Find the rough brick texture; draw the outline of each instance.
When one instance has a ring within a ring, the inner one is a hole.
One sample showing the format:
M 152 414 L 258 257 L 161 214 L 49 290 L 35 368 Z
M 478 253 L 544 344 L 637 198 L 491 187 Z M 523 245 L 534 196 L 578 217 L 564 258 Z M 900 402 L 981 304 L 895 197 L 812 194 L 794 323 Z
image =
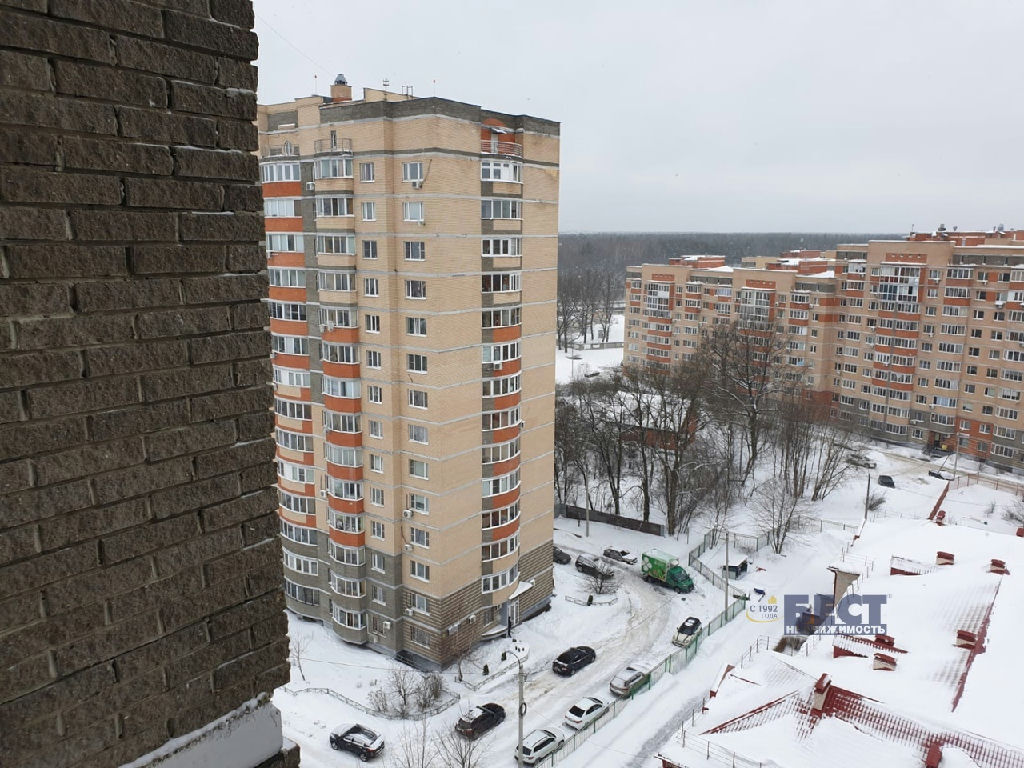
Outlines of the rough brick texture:
M 255 143 L 255 40 L 251 0 L 0 0 L 0 764 L 82 768 L 126 764 L 222 715 L 280 683 L 288 669 L 275 504 L 268 334 L 262 299 L 266 289 Z M 291 746 L 265 760 L 258 768 L 297 768 L 298 750 Z

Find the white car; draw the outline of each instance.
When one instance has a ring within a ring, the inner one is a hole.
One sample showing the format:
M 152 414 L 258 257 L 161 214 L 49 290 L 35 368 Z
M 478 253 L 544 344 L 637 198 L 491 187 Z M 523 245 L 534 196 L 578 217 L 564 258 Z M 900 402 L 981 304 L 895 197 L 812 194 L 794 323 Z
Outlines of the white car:
M 522 747 L 523 745 L 522 762 L 527 765 L 534 765 L 563 746 L 565 739 L 563 734 L 556 729 L 536 729 L 523 738 Z M 518 758 L 518 747 L 514 752 L 514 757 Z
M 565 725 L 576 730 L 581 730 L 601 717 L 609 710 L 609 704 L 596 697 L 591 696 L 580 699 L 568 710 L 564 718 Z

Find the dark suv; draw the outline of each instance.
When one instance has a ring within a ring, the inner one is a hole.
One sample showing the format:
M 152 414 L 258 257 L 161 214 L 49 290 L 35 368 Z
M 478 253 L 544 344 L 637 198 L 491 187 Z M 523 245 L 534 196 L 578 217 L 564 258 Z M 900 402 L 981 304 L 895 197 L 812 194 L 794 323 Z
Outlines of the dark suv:
M 578 646 L 569 649 L 561 654 L 553 661 L 552 670 L 557 674 L 564 676 L 570 676 L 591 663 L 596 659 L 596 653 L 593 648 L 586 646 Z
M 382 737 L 366 727 L 356 724 L 345 724 L 337 726 L 330 734 L 330 744 L 333 749 L 347 751 L 355 755 L 363 761 L 376 757 L 381 754 L 384 748 L 384 741 Z
M 600 562 L 596 557 L 588 555 L 582 554 L 576 558 L 575 564 L 575 568 L 581 573 L 592 576 L 596 576 L 599 572 L 606 577 L 613 574 L 612 568 Z

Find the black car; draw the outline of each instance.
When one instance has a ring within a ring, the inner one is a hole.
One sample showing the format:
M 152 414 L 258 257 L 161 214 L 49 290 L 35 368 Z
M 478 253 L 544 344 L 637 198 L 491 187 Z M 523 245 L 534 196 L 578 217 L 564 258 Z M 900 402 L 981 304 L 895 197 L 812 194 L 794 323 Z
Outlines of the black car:
M 472 739 L 493 728 L 505 720 L 506 715 L 504 709 L 496 703 L 488 703 L 471 709 L 462 716 L 456 724 L 455 731 L 466 737 Z
M 366 727 L 356 724 L 342 724 L 333 729 L 330 736 L 330 744 L 333 749 L 347 751 L 357 756 L 363 761 L 379 756 L 384 748 L 384 738 Z
M 574 564 L 578 572 L 595 577 L 599 572 L 605 576 L 609 576 L 613 573 L 610 567 L 602 564 L 594 557 L 589 555 L 578 555 Z
M 948 481 L 955 479 L 955 476 L 951 473 L 940 470 L 929 470 L 928 473 L 929 476 Z
M 878 484 L 885 487 L 894 488 L 894 481 L 892 477 L 888 475 L 878 475 Z
M 593 648 L 586 646 L 578 646 L 569 649 L 561 654 L 553 661 L 552 670 L 557 674 L 564 676 L 570 676 L 591 663 L 596 659 L 596 653 Z
M 571 561 L 571 557 L 568 553 L 556 546 L 553 549 L 553 559 L 555 563 L 562 564 L 569 564 Z

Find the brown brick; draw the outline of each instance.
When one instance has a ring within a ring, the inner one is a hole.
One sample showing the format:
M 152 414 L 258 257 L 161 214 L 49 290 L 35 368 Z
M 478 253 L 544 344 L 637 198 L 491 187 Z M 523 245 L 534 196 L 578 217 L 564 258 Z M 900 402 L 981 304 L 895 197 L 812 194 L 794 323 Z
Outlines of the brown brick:
M 0 424 L 3 424 L 18 421 L 22 416 L 21 397 L 19 392 L 0 392 Z M 3 443 L 0 441 L 0 454 L 2 454 L 4 449 Z
M 134 332 L 132 317 L 127 315 L 98 315 L 21 321 L 17 322 L 16 347 L 23 350 L 62 347 L 74 347 L 126 341 L 132 338 Z
M 226 58 L 220 58 L 218 73 L 216 81 L 218 85 L 255 91 L 257 90 L 258 78 L 257 68 L 247 62 L 236 59 Z
M 166 602 L 160 606 L 160 615 L 168 631 L 173 631 L 201 620 L 205 617 L 241 602 L 245 597 L 244 588 L 240 580 L 228 580 L 208 588 L 188 601 Z
M 226 89 L 218 86 L 204 85 L 179 81 L 171 81 L 171 106 L 176 112 L 193 113 L 204 115 L 212 115 L 251 120 L 256 110 L 255 92 L 233 89 Z
M 59 710 L 68 702 L 83 699 L 100 691 L 114 683 L 114 673 L 111 665 L 97 665 L 57 681 L 43 689 L 10 702 L 0 704 L 0 718 L 8 728 L 15 728 Z
M 117 124 L 113 105 L 91 103 L 72 98 L 57 98 L 47 93 L 19 91 L 2 91 L 0 95 L 0 121 L 16 125 L 58 128 L 72 124 L 78 132 L 111 135 L 117 132 Z
M 272 366 L 269 358 L 265 360 L 255 360 L 239 362 L 235 364 L 235 377 L 236 385 L 242 387 L 247 387 L 262 384 L 268 384 L 272 379 Z
M 64 451 L 39 457 L 34 460 L 38 485 L 49 485 L 85 476 L 120 468 L 142 462 L 145 456 L 141 437 L 127 439 L 104 443 L 94 443 Z
M 27 489 L 32 486 L 31 462 L 27 459 L 0 463 L 0 494 L 8 494 Z
M 275 450 L 275 444 L 270 438 L 245 444 L 238 445 L 205 454 L 197 459 L 196 468 L 197 477 L 208 477 L 220 474 L 265 462 L 270 463 L 273 458 Z
M 198 593 L 203 589 L 203 577 L 199 568 L 181 570 L 167 578 L 151 582 L 139 588 L 115 597 L 108 601 L 108 610 L 111 621 L 119 621 L 133 615 L 145 612 L 166 601 L 187 599 L 190 595 Z
M 247 521 L 241 525 L 244 546 L 251 547 L 266 541 L 273 542 L 273 546 L 278 546 L 277 536 L 279 529 L 279 520 L 275 511 Z
M 239 574 L 254 570 L 271 571 L 281 558 L 281 548 L 277 535 L 277 515 L 273 512 L 274 526 L 271 538 L 263 538 L 253 545 L 208 562 L 202 566 L 206 585 L 212 585 L 228 579 L 237 579 Z
M 44 57 L 36 56 L 5 50 L 0 52 L 0 85 L 9 87 L 45 91 L 51 91 L 49 64 Z
M 90 376 L 102 376 L 114 374 L 184 366 L 187 360 L 187 349 L 185 341 L 167 340 L 161 341 L 99 347 L 87 350 L 86 357 Z
M 252 679 L 261 673 L 274 668 L 283 661 L 287 659 L 288 647 L 288 642 L 286 638 L 240 657 L 220 667 L 214 673 L 214 682 L 216 690 L 233 686 L 241 682 L 245 679 Z
M 257 598 L 245 601 L 222 612 L 210 617 L 208 624 L 210 637 L 214 639 L 227 636 L 259 622 L 277 613 L 283 613 L 285 608 L 283 591 L 279 589 L 274 592 L 265 594 Z
M 187 403 L 184 399 L 154 404 L 148 404 L 143 407 L 106 412 L 92 415 L 88 419 L 89 433 L 93 440 L 101 440 L 148 432 L 182 423 L 186 419 Z
M 31 423 L 21 424 L 11 427 L 0 427 L 0 461 L 68 447 L 85 442 L 87 438 L 84 419 L 72 417 L 43 423 Z
M 20 729 L 10 729 L 0 736 L 3 741 L 4 758 L 13 764 L 27 768 L 67 768 L 80 766 L 83 756 L 104 749 L 117 739 L 113 728 L 95 728 L 70 738 L 64 738 L 58 731 L 57 715 L 50 713 L 41 720 Z
M 195 536 L 199 533 L 198 519 L 193 515 L 185 515 L 160 521 L 155 521 L 143 526 L 133 528 L 110 535 L 102 539 L 102 550 L 105 563 L 114 563 L 133 558 Z
M 189 46 L 224 54 L 248 61 L 254 60 L 258 54 L 257 36 L 248 30 L 171 11 L 165 13 L 165 30 L 167 39 Z
M 149 241 L 166 241 L 175 240 L 177 236 L 175 214 L 160 212 L 113 211 L 95 210 L 73 210 L 70 214 L 72 228 L 76 241 L 124 241 L 128 242 Z
M 257 675 L 254 681 L 254 687 L 256 691 L 263 692 L 271 692 L 282 686 L 287 685 L 290 680 L 290 664 L 286 662 L 273 667 L 262 672 Z M 287 654 L 287 640 L 279 641 L 276 645 L 284 644 L 285 654 Z
M 177 659 L 205 645 L 209 640 L 205 625 L 194 625 L 166 635 L 154 642 L 120 655 L 114 662 L 117 670 L 119 680 L 126 680 L 165 664 L 170 665 Z
M 173 459 L 150 465 L 137 466 L 113 472 L 94 482 L 94 493 L 98 504 L 106 504 L 144 494 L 156 490 L 182 484 L 191 479 L 192 471 L 190 459 Z
M 259 186 L 248 184 L 228 184 L 223 186 L 224 192 L 224 209 L 236 211 L 250 211 L 262 214 L 263 208 L 262 194 Z M 242 248 L 258 248 L 254 246 L 238 246 Z
M 218 147 L 225 149 L 236 149 L 250 151 L 255 151 L 258 147 L 258 132 L 255 125 L 248 121 L 223 118 L 218 120 Z
M 105 713 L 132 709 L 137 703 L 165 690 L 166 686 L 162 670 L 154 669 L 131 680 L 123 681 L 97 692 L 94 696 L 80 702 L 76 702 L 77 706 L 67 708 L 62 715 L 62 723 L 67 733 L 72 735 L 94 727 L 97 719 Z M 143 634 L 146 628 L 141 617 L 134 617 L 123 630 L 126 634 L 132 632 Z M 117 763 L 103 763 L 100 765 L 121 765 Z
M 168 576 L 182 569 L 199 565 L 206 561 L 236 550 L 241 546 L 241 538 L 238 530 L 226 528 L 165 549 L 154 555 L 157 572 L 162 577 Z
M 0 626 L 11 628 L 24 626 L 42 617 L 42 592 L 30 592 L 18 595 L 0 602 Z M 0 640 L 0 649 L 4 648 L 3 643 L 14 633 L 4 634 L 4 640 Z M 18 643 L 14 644 L 20 651 L 24 651 Z M 10 654 L 13 656 L 13 649 Z
M 140 402 L 137 380 L 130 377 L 122 377 L 94 380 L 36 388 L 28 392 L 29 414 L 35 419 L 102 409 L 108 409 Z
M 270 644 L 287 635 L 288 629 L 288 623 L 287 618 L 284 612 L 279 612 L 264 620 L 253 625 L 250 630 L 252 634 L 253 646 L 257 648 L 262 646 Z
M 242 631 L 229 636 L 218 639 L 189 655 L 176 660 L 167 670 L 168 686 L 173 689 L 204 673 L 212 673 L 218 666 L 252 650 L 251 637 L 249 631 Z
M 26 207 L 5 206 L 0 208 L 0 230 L 9 240 L 68 240 L 68 221 L 64 210 Z M 22 314 L 17 311 L 4 307 L 11 314 Z
M 48 652 L 27 657 L 24 652 L 19 651 L 13 664 L 0 666 L 0 690 L 3 690 L 6 698 L 14 698 L 44 685 L 53 679 L 50 669 L 50 661 Z
M 87 481 L 77 481 L 72 483 L 25 491 L 0 497 L 0 525 L 10 527 L 46 518 L 51 518 L 66 512 L 83 509 L 91 504 L 91 491 Z
M 223 191 L 220 185 L 201 182 L 187 182 L 175 180 L 148 178 L 144 179 L 125 179 L 127 205 L 134 207 L 179 208 L 194 210 L 221 210 Z
M 57 173 L 25 167 L 6 167 L 0 177 L 0 198 L 11 202 L 34 203 L 63 203 L 109 205 L 119 205 L 121 201 L 120 180 L 115 177 L 86 174 Z
M 38 553 L 36 530 L 35 525 L 30 525 L 9 530 L 0 534 L 0 565 L 6 565 Z M 0 469 L 6 470 L 7 465 L 0 465 Z
M 113 246 L 83 246 L 62 243 L 41 245 L 7 246 L 7 261 L 10 277 L 16 279 L 41 278 L 59 275 L 63 278 L 84 277 L 107 277 L 127 274 L 126 248 Z
M 204 509 L 200 514 L 200 518 L 204 531 L 210 531 L 241 523 L 252 518 L 263 516 L 270 510 L 276 513 L 277 503 L 277 495 L 274 489 L 267 488 L 252 494 L 233 499 L 225 503 Z
M 188 50 L 178 46 L 170 46 L 132 37 L 116 36 L 115 41 L 119 66 L 152 72 L 193 81 L 212 83 L 217 78 L 218 68 L 217 58 L 211 55 Z
M 191 245 L 185 246 L 180 245 L 156 246 L 138 246 L 131 249 L 132 271 L 137 274 L 173 273 L 177 274 L 202 272 L 221 273 L 225 271 L 225 246 Z
M 0 568 L 0 597 L 8 597 L 27 590 L 40 587 L 68 576 L 94 568 L 97 564 L 97 553 L 95 544 L 83 544 L 47 554 L 39 555 L 33 559 Z
M 141 106 L 160 107 L 167 107 L 167 86 L 161 78 L 150 75 L 113 68 L 67 61 L 56 61 L 54 67 L 57 89 L 58 93 L 69 95 L 101 99 L 119 104 L 132 104 Z
M 148 613 L 135 616 L 91 634 L 77 639 L 66 645 L 55 650 L 57 665 L 62 676 L 99 662 L 108 660 L 120 653 L 156 639 L 160 633 L 157 612 L 153 610 Z
M 76 288 L 77 305 L 80 312 L 96 312 L 110 310 L 175 306 L 181 304 L 180 282 L 176 279 L 166 278 L 148 278 L 129 280 L 114 280 L 80 283 Z
M 14 48 L 65 55 L 74 58 L 89 59 L 108 63 L 112 63 L 112 57 L 108 35 L 105 31 L 34 16 L 18 14 L 5 14 L 4 22 L 0 27 L 0 47 Z
M 206 334 L 230 330 L 231 326 L 230 315 L 227 307 L 210 307 L 212 308 L 190 309 L 148 313 L 140 317 L 138 323 L 139 333 L 142 338 L 149 338 L 167 336 L 182 336 Z
M 242 442 L 264 438 L 273 433 L 274 429 L 274 417 L 271 411 L 240 415 L 236 421 L 238 440 Z M 262 388 L 266 393 L 266 397 L 269 401 L 271 394 L 271 387 L 262 384 Z
M 0 126 L 0 162 L 16 162 L 20 164 L 26 164 L 52 166 L 56 165 L 57 141 L 57 136 L 42 133 L 36 129 L 28 128 L 17 128 L 10 126 Z
M 142 143 L 133 143 L 77 137 L 66 137 L 63 142 L 64 156 L 66 168 L 76 170 L 90 170 L 139 173 L 154 175 L 167 175 L 173 170 L 173 164 L 168 147 Z
M 254 155 L 239 151 L 204 149 L 185 147 L 175 147 L 173 151 L 175 159 L 175 175 L 184 177 L 225 179 L 256 182 L 258 176 L 258 160 Z
M 219 422 L 202 423 L 173 430 L 166 430 L 146 438 L 147 454 L 151 460 L 160 460 L 188 453 L 194 453 L 231 444 L 235 441 L 235 427 L 232 421 L 223 421 Z
M 262 330 L 257 331 L 222 335 L 191 339 L 189 343 L 190 358 L 193 364 L 199 364 L 254 357 L 269 357 L 269 335 Z
M 229 365 L 215 365 L 211 366 L 193 367 L 191 375 L 184 378 L 179 371 L 159 372 L 142 375 L 142 390 L 146 402 L 174 398 L 186 395 L 191 395 L 233 388 L 233 381 Z
M 96 631 L 106 625 L 106 616 L 102 603 L 96 602 L 88 606 L 75 609 L 58 617 L 41 618 L 38 612 L 40 601 L 37 593 L 34 600 L 37 613 L 24 625 L 16 628 L 0 637 L 0 653 L 5 658 L 12 658 L 20 654 L 27 656 L 42 652 L 67 642 L 74 638 Z
M 0 351 L 7 350 L 13 347 L 14 342 L 13 331 L 13 325 L 7 319 L 0 319 Z
M 254 14 L 251 0 L 211 0 L 211 12 L 214 19 L 247 29 L 251 29 L 254 23 Z
M 71 351 L 59 351 L 57 352 L 37 352 L 5 356 L 0 371 L 0 388 L 9 388 L 77 379 L 81 379 L 83 369 L 80 353 Z
M 264 249 L 260 246 L 228 245 L 228 270 L 232 272 L 258 272 L 266 269 L 266 257 Z
M 271 400 L 271 394 L 268 388 L 264 386 L 242 390 L 236 389 L 230 392 L 200 397 L 195 397 L 191 399 L 192 420 L 199 422 L 250 413 L 255 410 L 269 407 Z M 268 435 L 269 431 L 259 437 Z
M 39 534 L 42 551 L 46 551 L 67 546 L 147 522 L 150 518 L 150 513 L 144 501 L 139 499 L 110 506 L 86 510 L 43 521 L 39 525 Z
M 117 30 L 121 30 L 144 36 L 159 38 L 163 36 L 162 16 L 159 10 L 145 4 L 123 0 L 51 0 L 49 11 L 52 16 L 67 18 Z
M 215 119 L 195 116 L 174 114 L 170 112 L 128 107 L 119 107 L 116 112 L 121 135 L 126 137 L 158 142 L 166 142 L 191 145 L 197 147 L 213 147 L 217 139 Z
M 274 463 L 264 463 L 245 468 L 238 473 L 240 488 L 243 493 L 250 492 L 272 486 L 276 483 L 277 478 L 276 473 L 276 467 Z
M 82 606 L 95 605 L 102 608 L 102 602 L 134 589 L 154 579 L 152 562 L 150 558 L 140 558 L 79 575 L 53 585 L 46 590 L 47 616 L 63 617 L 66 612 L 78 610 Z
M 27 284 L 16 284 L 0 285 L 0 305 L 5 313 L 13 316 L 57 314 L 70 312 L 70 304 L 66 286 L 58 284 L 25 283 Z
M 151 510 L 155 518 L 161 518 L 199 509 L 205 506 L 218 503 L 239 494 L 239 486 L 237 478 L 230 474 L 224 476 L 198 481 L 181 488 L 175 488 L 153 494 L 151 498 Z
M 265 295 L 268 286 L 266 274 L 244 274 L 227 276 L 186 278 L 183 282 L 184 301 L 189 304 L 222 303 L 229 303 L 251 301 L 252 297 Z
M 263 217 L 261 213 L 228 211 L 217 213 L 180 213 L 179 222 L 181 236 L 184 241 L 256 241 L 263 237 Z

